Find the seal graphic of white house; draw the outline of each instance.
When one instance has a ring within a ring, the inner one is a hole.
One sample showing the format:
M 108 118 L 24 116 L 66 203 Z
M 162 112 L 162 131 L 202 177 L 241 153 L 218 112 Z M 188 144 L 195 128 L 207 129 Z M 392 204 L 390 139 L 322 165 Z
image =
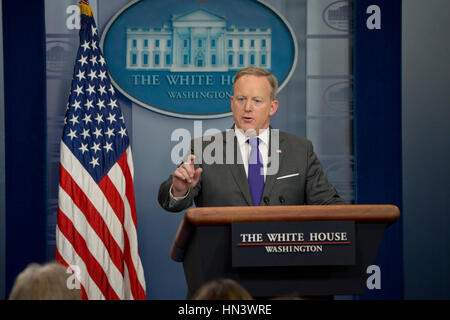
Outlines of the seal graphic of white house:
M 171 16 L 170 24 L 156 28 L 134 27 L 127 27 L 126 70 L 168 70 L 172 72 L 207 72 L 216 71 L 225 72 L 249 66 L 256 66 L 271 70 L 271 29 L 262 27 L 256 28 L 228 26 L 224 17 L 204 9 L 198 9 Z

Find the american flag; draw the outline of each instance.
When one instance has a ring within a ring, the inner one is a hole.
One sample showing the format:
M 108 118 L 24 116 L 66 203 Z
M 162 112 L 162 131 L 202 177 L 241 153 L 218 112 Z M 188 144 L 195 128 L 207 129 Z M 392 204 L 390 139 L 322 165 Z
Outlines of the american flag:
M 106 63 L 99 47 L 99 36 L 91 9 L 85 1 L 80 1 L 81 18 L 80 45 L 77 55 L 60 150 L 60 176 L 56 236 L 57 240 L 56 253 L 56 260 L 75 271 L 80 284 L 83 299 L 146 299 L 144 274 L 138 250 L 137 223 L 133 184 L 133 164 L 128 135 L 115 91 L 108 76 Z

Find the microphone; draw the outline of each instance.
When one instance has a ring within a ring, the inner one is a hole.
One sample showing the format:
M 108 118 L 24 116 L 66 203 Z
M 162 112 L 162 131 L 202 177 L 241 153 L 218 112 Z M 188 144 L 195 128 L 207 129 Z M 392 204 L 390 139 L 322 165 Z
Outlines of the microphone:
M 279 200 L 280 204 L 284 204 L 285 202 L 285 198 L 283 196 L 279 196 Z
M 270 201 L 269 197 L 265 196 L 264 196 L 263 200 L 266 205 L 269 205 L 270 203 Z

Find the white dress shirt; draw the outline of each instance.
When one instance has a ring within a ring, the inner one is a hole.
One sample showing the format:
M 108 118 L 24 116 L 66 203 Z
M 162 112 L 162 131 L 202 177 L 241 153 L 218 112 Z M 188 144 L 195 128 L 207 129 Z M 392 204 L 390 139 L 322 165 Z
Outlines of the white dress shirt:
M 241 129 L 236 128 L 235 131 L 236 136 L 238 145 L 240 150 L 243 161 L 244 166 L 247 177 L 248 177 L 248 163 L 251 151 L 251 147 L 247 140 L 253 136 L 246 135 Z M 259 151 L 261 154 L 263 160 L 264 176 L 264 181 L 265 181 L 267 170 L 268 157 L 269 143 L 269 128 L 260 130 L 258 137 L 260 139 L 259 144 Z

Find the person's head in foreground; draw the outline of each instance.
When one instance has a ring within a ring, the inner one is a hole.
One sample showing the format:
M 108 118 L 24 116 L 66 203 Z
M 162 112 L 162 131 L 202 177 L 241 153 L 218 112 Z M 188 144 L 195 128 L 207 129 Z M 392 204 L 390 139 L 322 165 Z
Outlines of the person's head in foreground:
M 78 289 L 71 289 L 68 285 L 68 279 L 73 274 L 67 272 L 65 267 L 55 262 L 53 262 L 42 265 L 35 263 L 30 264 L 17 276 L 8 300 L 79 300 L 81 296 L 81 291 Z
M 200 288 L 198 289 L 193 298 L 195 300 L 253 300 L 252 296 L 251 296 L 247 290 L 235 281 L 231 279 L 218 279 L 209 282 L 205 284 Z

